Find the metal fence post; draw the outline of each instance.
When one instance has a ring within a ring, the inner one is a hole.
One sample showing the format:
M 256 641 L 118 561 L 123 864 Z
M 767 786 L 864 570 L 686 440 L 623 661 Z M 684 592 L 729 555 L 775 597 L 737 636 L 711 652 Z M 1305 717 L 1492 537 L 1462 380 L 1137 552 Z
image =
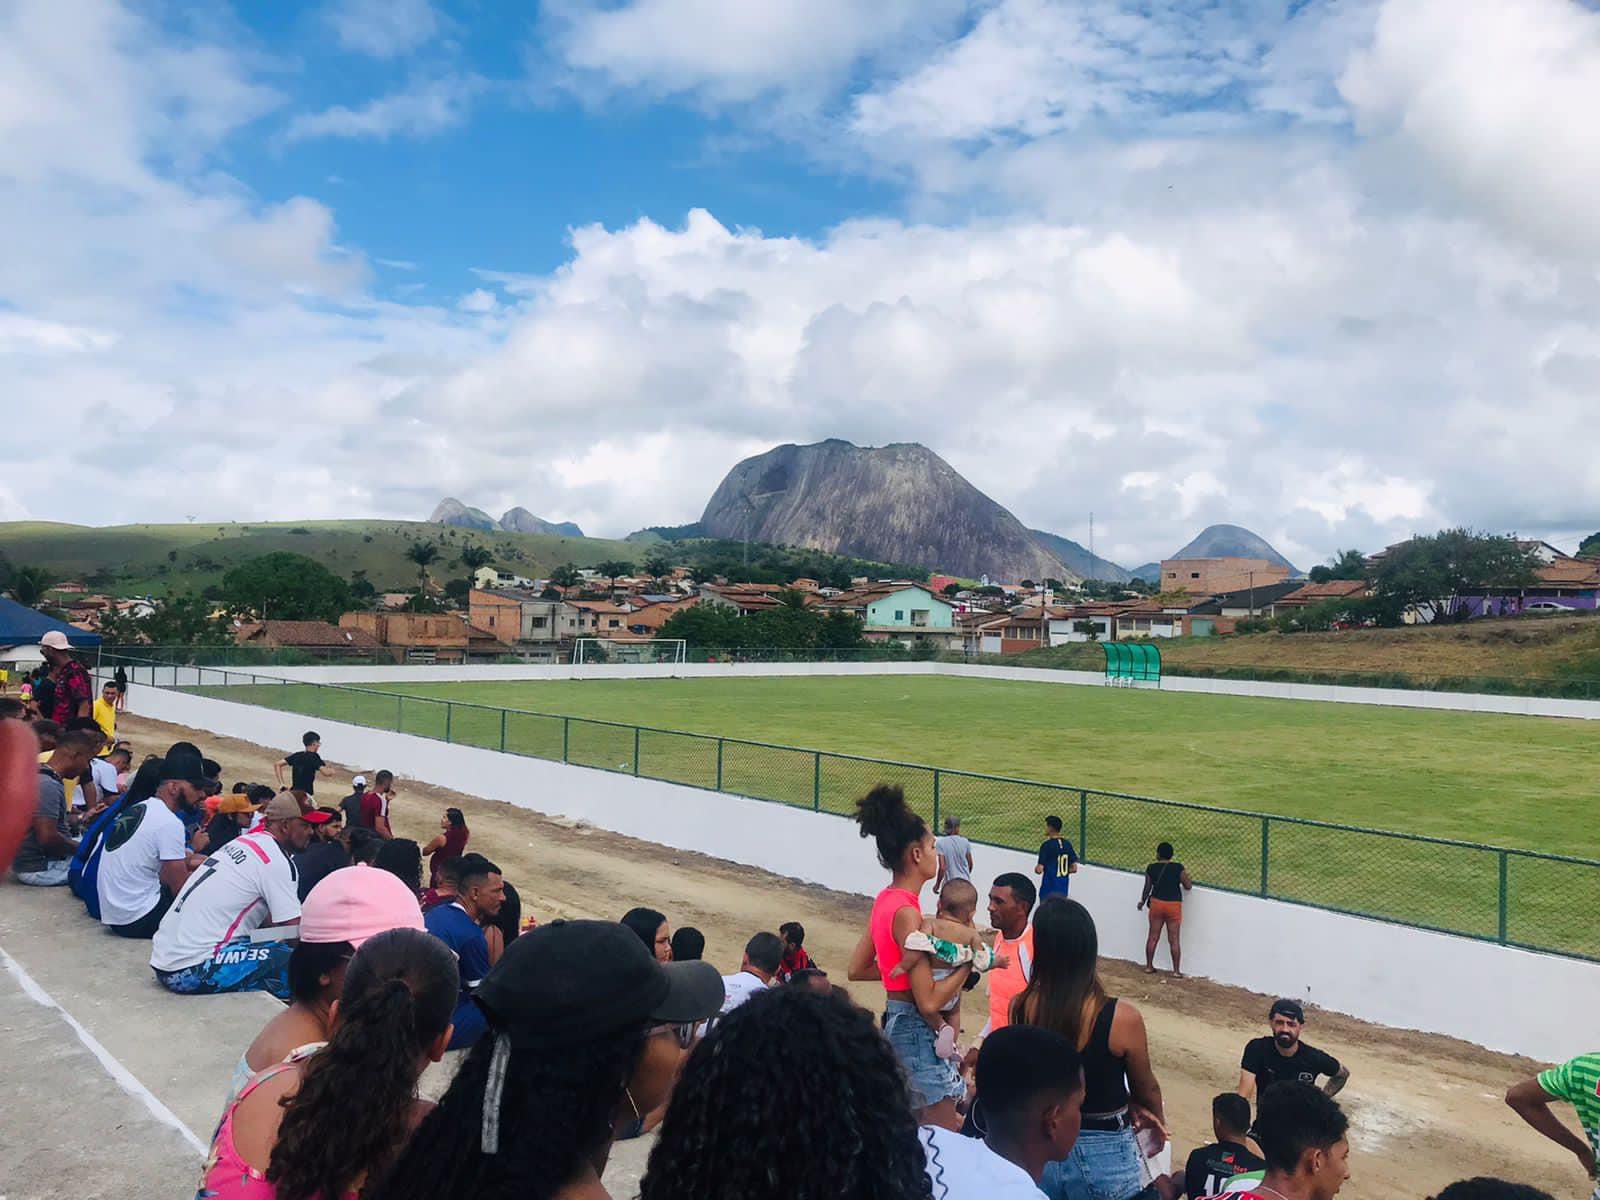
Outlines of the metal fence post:
M 1269 880 L 1269 864 L 1270 818 L 1263 816 L 1261 829 L 1260 895 L 1264 897 L 1268 896 Z
M 450 702 L 446 702 L 445 725 L 444 739 L 448 744 L 452 739 L 453 709 L 454 705 Z
M 813 802 L 813 811 L 820 811 L 821 760 L 821 752 L 814 752 Z
M 637 777 L 640 772 L 640 739 L 641 731 L 639 727 L 635 726 L 634 731 L 633 766 L 633 774 Z
M 941 773 L 938 769 L 934 769 L 933 774 L 933 828 L 937 832 L 940 827 L 941 787 Z
M 716 744 L 717 748 L 716 757 L 716 773 L 715 790 L 723 791 L 724 755 L 725 740 L 718 736 Z
M 1086 854 L 1087 826 L 1087 790 L 1080 790 L 1080 811 L 1078 852 L 1081 860 L 1085 858 Z
M 503 709 L 500 712 L 500 737 L 499 748 L 502 753 L 506 748 L 507 718 L 508 714 L 507 710 Z
M 1502 945 L 1508 942 L 1508 876 L 1509 856 L 1506 850 L 1500 850 L 1498 858 L 1498 940 Z
M 563 734 L 562 743 L 562 762 L 565 763 L 569 761 L 570 730 L 570 717 L 562 717 L 562 730 Z

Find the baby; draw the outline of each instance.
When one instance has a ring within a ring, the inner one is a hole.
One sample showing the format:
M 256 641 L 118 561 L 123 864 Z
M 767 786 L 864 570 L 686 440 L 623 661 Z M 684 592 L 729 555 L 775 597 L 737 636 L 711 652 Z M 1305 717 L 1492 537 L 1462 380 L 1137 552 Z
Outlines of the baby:
M 891 973 L 891 978 L 908 973 L 911 953 L 920 953 L 929 955 L 935 981 L 946 979 L 954 969 L 970 962 L 975 973 L 982 973 L 997 965 L 1004 965 L 983 940 L 974 922 L 978 901 L 977 888 L 968 880 L 949 880 L 940 892 L 936 917 L 924 918 L 918 929 L 907 936 L 904 948 L 907 955 Z M 957 1044 L 960 1031 L 960 996 L 958 992 L 943 1008 L 937 1017 L 925 1017 L 936 1036 L 936 1052 L 945 1059 L 959 1059 Z

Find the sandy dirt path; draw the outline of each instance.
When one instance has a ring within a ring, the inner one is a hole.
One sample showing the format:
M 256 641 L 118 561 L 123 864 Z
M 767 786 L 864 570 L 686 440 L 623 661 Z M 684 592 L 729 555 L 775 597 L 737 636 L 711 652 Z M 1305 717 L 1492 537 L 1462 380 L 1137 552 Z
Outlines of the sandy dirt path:
M 397 834 L 427 841 L 448 804 L 462 808 L 471 831 L 470 848 L 494 859 L 522 894 L 525 916 L 615 918 L 640 903 L 666 913 L 673 927 L 692 924 L 707 936 L 706 957 L 728 973 L 737 969 L 743 944 L 753 932 L 798 919 L 807 929 L 807 948 L 823 967 L 842 977 L 844 963 L 865 922 L 869 901 L 713 858 L 661 848 L 641 829 L 638 840 L 418 782 L 400 780 L 392 817 Z M 1353 1123 L 1352 1179 L 1343 1196 L 1420 1200 L 1459 1178 L 1488 1174 L 1535 1185 L 1560 1198 L 1588 1197 L 1589 1190 L 1575 1161 L 1521 1123 L 1502 1103 L 1504 1088 L 1541 1065 L 1444 1037 L 1391 1029 L 1331 1013 L 1311 1012 L 1306 1039 L 1336 1055 L 1352 1069 L 1352 1082 L 1340 1098 Z M 1101 968 L 1109 991 L 1137 1004 L 1144 1014 L 1178 1157 L 1210 1139 L 1210 1099 L 1236 1084 L 1243 1042 L 1264 1032 L 1270 998 L 1198 979 L 1153 979 L 1131 964 L 1105 959 Z M 137 755 L 163 751 L 172 740 L 190 739 L 225 766 L 224 780 L 272 781 L 272 763 L 286 752 L 125 714 L 118 732 L 134 741 Z M 339 763 L 336 777 L 319 784 L 323 803 L 338 803 L 355 771 L 370 773 L 384 764 Z M 986 1019 L 981 989 L 968 995 L 965 1028 L 977 1031 Z M 852 996 L 871 1010 L 881 1006 L 882 992 L 876 985 L 853 984 Z M 1574 1030 L 1574 1054 L 1589 1047 L 1593 1030 Z M 1405 987 L 1405 964 L 1396 964 L 1394 986 Z M 338 763 L 339 747 L 325 744 L 323 755 Z

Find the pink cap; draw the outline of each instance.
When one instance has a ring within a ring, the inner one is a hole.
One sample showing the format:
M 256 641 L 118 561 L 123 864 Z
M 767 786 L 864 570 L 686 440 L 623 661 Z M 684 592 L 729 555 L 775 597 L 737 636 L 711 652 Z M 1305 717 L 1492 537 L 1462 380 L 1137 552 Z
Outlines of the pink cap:
M 357 947 L 368 938 L 390 929 L 405 928 L 420 930 L 425 929 L 417 896 L 393 873 L 363 863 L 333 871 L 314 886 L 303 903 L 299 931 L 300 941 L 320 944 L 348 942 Z
M 40 647 L 63 651 L 70 650 L 70 644 L 65 633 L 59 630 L 50 630 L 43 635 L 39 643 Z

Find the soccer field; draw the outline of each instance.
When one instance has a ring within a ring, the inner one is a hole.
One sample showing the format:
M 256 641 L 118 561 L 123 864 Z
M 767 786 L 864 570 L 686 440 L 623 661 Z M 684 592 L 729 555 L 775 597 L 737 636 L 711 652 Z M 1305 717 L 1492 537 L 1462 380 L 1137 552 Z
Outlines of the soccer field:
M 939 782 L 941 812 L 961 815 L 968 836 L 995 844 L 1037 847 L 1045 812 L 1056 811 L 1092 861 L 1137 869 L 1162 837 L 1173 841 L 1197 877 L 1240 890 L 1260 891 L 1263 832 L 1259 820 L 1096 795 L 1108 792 L 1570 855 L 1600 858 L 1600 831 L 1587 782 L 1600 767 L 1595 728 L 1581 721 L 930 676 L 484 682 L 361 686 L 362 692 L 298 685 L 217 689 L 227 698 L 490 746 L 612 769 L 633 771 L 635 734 L 587 720 L 761 742 L 1088 789 L 1089 796 L 945 774 Z M 1500 864 L 1494 855 L 1272 822 L 1268 894 L 1497 937 Z M 879 778 L 899 782 L 932 815 L 933 774 L 735 745 L 648 733 L 638 735 L 640 774 L 839 812 Z M 1507 937 L 1533 946 L 1565 943 L 1595 891 L 1595 874 L 1586 868 L 1511 857 L 1507 864 Z M 520 716 L 519 711 L 588 719 L 567 723 Z

